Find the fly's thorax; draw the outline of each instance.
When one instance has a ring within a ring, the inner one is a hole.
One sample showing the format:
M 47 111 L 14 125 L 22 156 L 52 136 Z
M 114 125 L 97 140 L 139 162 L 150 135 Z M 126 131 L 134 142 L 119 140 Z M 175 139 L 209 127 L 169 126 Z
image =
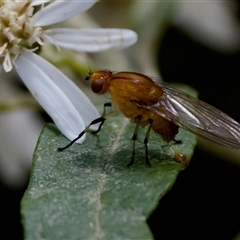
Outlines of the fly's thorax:
M 129 101 L 140 101 L 145 102 L 147 106 L 153 102 L 157 102 L 159 98 L 163 95 L 163 90 L 160 85 L 157 84 L 151 79 L 146 76 L 140 74 L 134 73 L 124 72 L 120 72 L 113 75 L 110 84 L 110 92 L 111 94 L 115 92 L 117 92 L 118 98 L 124 98 L 128 100 Z

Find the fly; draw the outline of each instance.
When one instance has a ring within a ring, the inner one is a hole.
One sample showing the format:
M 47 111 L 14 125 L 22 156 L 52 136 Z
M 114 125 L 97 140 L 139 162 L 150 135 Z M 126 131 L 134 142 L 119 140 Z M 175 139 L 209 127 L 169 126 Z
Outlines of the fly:
M 109 70 L 100 70 L 93 73 L 91 71 L 85 80 L 91 80 L 91 88 L 94 93 L 99 94 L 103 94 L 109 91 L 112 99 L 112 103 L 105 103 L 102 117 L 93 120 L 77 137 L 64 147 L 57 149 L 63 151 L 84 135 L 88 131 L 90 126 L 95 124 L 100 123 L 98 130 L 94 133 L 99 132 L 106 119 L 114 113 L 117 108 L 136 125 L 132 138 L 133 142 L 132 156 L 128 167 L 134 163 L 135 153 L 135 143 L 139 126 L 144 127 L 149 126 L 144 140 L 145 150 L 145 160 L 147 165 L 150 165 L 148 154 L 148 141 L 151 129 L 158 134 L 167 142 L 173 141 L 178 142 L 174 138 L 178 132 L 179 126 L 199 136 L 224 146 L 239 149 L 240 147 L 240 124 L 226 114 L 212 106 L 200 100 L 194 98 L 187 94 L 173 88 L 164 83 L 162 84 L 155 82 L 149 77 L 139 73 L 131 72 L 122 72 L 114 73 Z M 111 107 L 112 111 L 106 115 L 106 107 Z

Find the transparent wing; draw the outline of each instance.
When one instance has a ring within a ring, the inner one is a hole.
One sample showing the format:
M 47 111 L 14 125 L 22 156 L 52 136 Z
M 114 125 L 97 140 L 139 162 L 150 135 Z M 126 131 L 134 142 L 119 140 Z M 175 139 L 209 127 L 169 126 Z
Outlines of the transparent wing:
M 230 117 L 224 113 L 212 106 L 200 100 L 194 98 L 178 90 L 172 88 L 166 85 L 158 85 L 163 89 L 164 93 L 159 102 L 150 106 L 145 106 L 137 104 L 140 107 L 142 107 L 154 112 L 159 115 L 181 127 L 195 134 L 204 138 L 228 147 L 235 148 L 240 148 L 240 124 Z

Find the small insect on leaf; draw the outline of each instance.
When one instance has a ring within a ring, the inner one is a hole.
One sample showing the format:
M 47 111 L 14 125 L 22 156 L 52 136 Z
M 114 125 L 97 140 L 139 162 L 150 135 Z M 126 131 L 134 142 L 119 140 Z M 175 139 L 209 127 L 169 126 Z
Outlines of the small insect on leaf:
M 185 155 L 177 151 L 174 152 L 174 156 L 173 160 L 176 162 L 180 163 L 184 165 L 188 165 L 189 161 L 188 157 Z
M 160 84 L 155 82 L 150 78 L 140 73 L 128 72 L 122 72 L 114 73 L 109 70 L 101 70 L 94 72 L 90 72 L 86 79 L 91 81 L 91 87 L 93 92 L 97 94 L 103 94 L 109 91 L 113 102 L 104 104 L 104 113 L 101 117 L 92 121 L 83 132 L 66 146 L 57 150 L 62 151 L 70 146 L 87 132 L 90 126 L 94 124 L 101 123 L 96 133 L 100 130 L 105 120 L 113 114 L 117 108 L 136 125 L 135 130 L 132 137 L 133 143 L 131 162 L 127 165 L 130 166 L 134 163 L 135 153 L 135 143 L 137 136 L 139 126 L 144 127 L 149 126 L 144 140 L 145 152 L 145 160 L 147 165 L 150 165 L 148 154 L 148 141 L 151 129 L 158 134 L 167 142 L 173 141 L 180 144 L 182 142 L 174 139 L 178 132 L 178 128 L 181 127 L 199 136 L 230 148 L 240 148 L 240 124 L 224 113 L 212 106 L 200 100 L 194 98 L 180 91 L 170 87 L 166 84 Z M 178 162 L 185 162 L 184 154 L 176 153 L 174 159 Z M 111 113 L 106 114 L 106 107 L 112 107 Z

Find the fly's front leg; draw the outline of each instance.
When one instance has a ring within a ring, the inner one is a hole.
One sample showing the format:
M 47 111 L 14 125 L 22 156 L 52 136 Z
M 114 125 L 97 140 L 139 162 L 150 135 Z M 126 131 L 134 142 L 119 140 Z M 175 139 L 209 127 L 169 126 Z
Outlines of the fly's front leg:
M 102 125 L 105 120 L 104 117 L 100 117 L 96 119 L 91 122 L 79 135 L 68 144 L 64 147 L 58 148 L 58 151 L 62 151 L 68 148 L 79 139 L 89 130 L 90 126 L 95 125 L 93 124 L 102 123 L 99 125 Z
M 106 107 L 110 107 L 113 105 L 110 103 L 105 103 L 104 106 L 104 111 L 102 116 L 92 121 L 79 135 L 68 144 L 64 147 L 62 147 L 58 148 L 58 151 L 63 151 L 68 148 L 72 145 L 86 133 L 92 125 L 99 123 L 100 123 L 100 124 L 97 130 L 94 132 L 92 133 L 96 133 L 99 132 L 103 124 L 107 118 L 111 116 L 114 112 L 114 111 L 109 112 L 111 113 L 106 114 Z
M 111 111 L 110 113 L 106 114 L 106 107 L 112 107 L 112 103 L 110 101 L 109 103 L 105 103 L 104 106 L 103 114 L 102 116 L 103 120 L 96 131 L 91 132 L 95 134 L 98 133 L 101 129 L 101 128 L 103 125 L 106 119 L 111 115 L 115 113 L 115 111 Z

